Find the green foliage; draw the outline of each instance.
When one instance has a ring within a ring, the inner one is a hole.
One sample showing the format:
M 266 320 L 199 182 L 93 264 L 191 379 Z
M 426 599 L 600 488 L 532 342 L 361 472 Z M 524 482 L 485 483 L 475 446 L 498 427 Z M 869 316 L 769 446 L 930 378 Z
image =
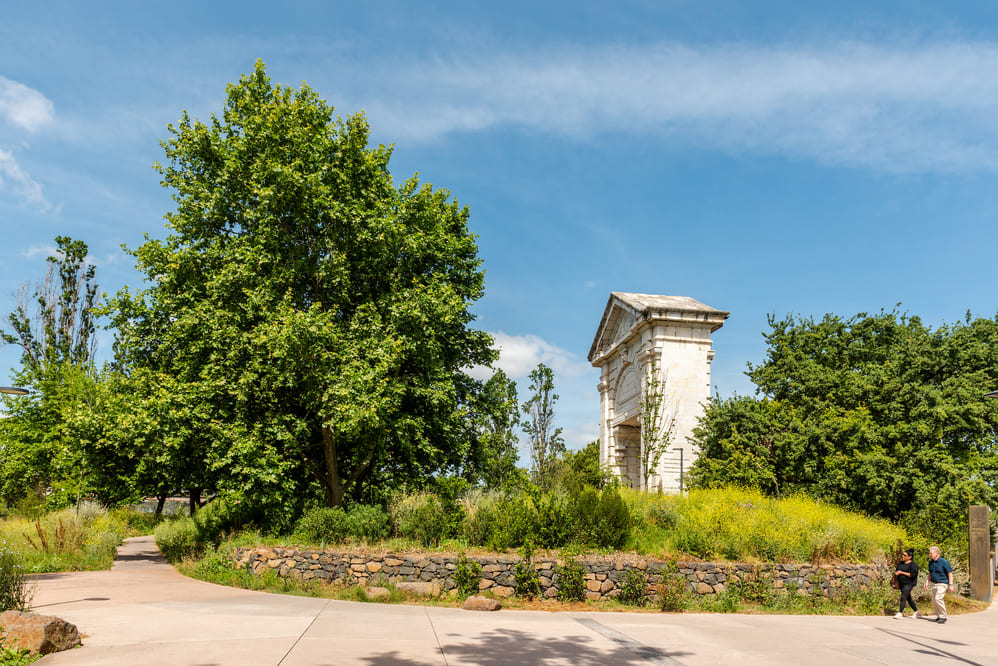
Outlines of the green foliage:
M 166 159 L 158 168 L 164 186 L 173 190 L 176 209 L 167 215 L 170 234 L 165 240 L 148 239 L 132 252 L 140 272 L 148 278 L 145 291 L 120 291 L 108 308 L 118 332 L 116 363 L 142 379 L 144 408 L 157 415 L 139 431 L 149 440 L 148 452 L 192 481 L 159 477 L 167 485 L 235 492 L 270 511 L 292 506 L 277 518 L 283 523 L 317 495 L 329 506 L 368 501 L 382 488 L 420 482 L 440 470 L 462 468 L 471 453 L 473 427 L 469 407 L 483 387 L 463 369 L 495 358 L 488 334 L 471 329 L 471 306 L 483 293 L 484 277 L 467 213 L 447 192 L 409 178 L 396 187 L 389 169 L 391 148 L 369 145 L 370 129 L 362 113 L 343 120 L 305 84 L 299 90 L 272 84 L 259 61 L 253 71 L 228 87 L 222 113 L 203 123 L 185 113 L 162 144 Z
M 476 446 L 469 452 L 467 476 L 481 481 L 488 489 L 504 489 L 520 480 L 516 464 L 518 460 L 516 426 L 520 423 L 516 384 L 499 368 L 492 377 L 484 383 L 481 391 L 470 404 L 476 436 L 473 440 Z
M 216 547 L 229 534 L 247 525 L 244 506 L 222 499 L 217 499 L 192 516 L 182 515 L 159 524 L 154 532 L 156 544 L 167 559 L 176 563 L 188 558 L 198 558 L 210 549 Z
M 574 558 L 565 554 L 563 561 L 555 567 L 555 578 L 554 582 L 558 589 L 558 599 L 562 601 L 584 601 L 585 586 L 584 577 L 586 569 Z
M 529 375 L 531 396 L 521 407 L 527 418 L 522 424 L 523 430 L 528 437 L 533 480 L 541 489 L 546 490 L 551 487 L 557 468 L 559 455 L 565 451 L 565 445 L 561 435 L 562 429 L 554 426 L 554 406 L 559 397 L 554 391 L 554 376 L 552 370 L 543 364 L 539 364 Z
M 346 514 L 346 528 L 349 535 L 360 540 L 372 542 L 386 538 L 390 532 L 390 519 L 388 515 L 381 507 L 372 505 L 355 505 Z
M 618 598 L 623 604 L 638 606 L 644 606 L 647 602 L 648 580 L 648 576 L 646 572 L 638 569 L 629 568 L 624 573 L 623 580 L 619 583 L 620 593 Z
M 390 507 L 391 520 L 394 533 L 398 536 L 414 540 L 426 547 L 437 545 L 448 536 L 451 526 L 451 520 L 444 509 L 440 499 L 436 494 L 422 492 L 396 497 Z
M 686 607 L 689 601 L 690 592 L 685 579 L 681 575 L 675 562 L 668 562 L 661 570 L 662 580 L 655 588 L 659 609 L 663 612 L 682 612 Z
M 640 458 L 642 477 L 642 488 L 648 489 L 650 477 L 657 472 L 660 460 L 672 444 L 677 406 L 671 410 L 667 410 L 666 390 L 667 386 L 666 378 L 656 364 L 652 361 L 642 384 L 638 414 L 641 431 L 641 453 Z
M 0 645 L 0 666 L 26 666 L 35 662 L 42 658 L 42 655 L 34 655 L 33 657 L 27 649 L 19 649 L 16 645 Z
M 295 526 L 293 534 L 295 538 L 310 543 L 323 544 L 341 542 L 348 532 L 347 515 L 342 507 L 332 507 L 321 506 L 312 509 L 303 514 Z
M 874 560 L 899 540 L 908 541 L 904 530 L 884 520 L 866 517 L 801 495 L 777 499 L 765 496 L 761 491 L 735 488 L 693 490 L 683 496 L 652 495 L 635 491 L 623 491 L 636 516 L 633 545 L 641 552 L 663 556 L 685 554 L 708 560 L 722 559 L 802 562 L 836 560 L 867 562 Z
M 73 438 L 65 432 L 66 414 L 86 400 L 93 373 L 92 358 L 95 341 L 95 308 L 99 299 L 94 266 L 87 262 L 87 244 L 58 235 L 56 255 L 48 257 L 47 275 L 32 291 L 26 283 L 17 294 L 17 308 L 7 318 L 8 330 L 0 330 L 0 341 L 20 346 L 22 368 L 14 376 L 15 383 L 31 390 L 30 395 L 13 397 L 4 395 L 0 407 L 7 417 L 0 422 L 0 447 L 4 454 L 0 461 L 0 497 L 10 505 L 32 496 L 45 498 L 45 504 L 39 513 L 64 506 L 80 492 L 87 461 L 81 460 Z
M 477 593 L 479 589 L 479 585 L 482 579 L 482 566 L 476 561 L 469 559 L 462 553 L 456 564 L 453 579 L 458 590 L 461 595 L 466 597 Z
M 573 495 L 577 495 L 584 487 L 589 487 L 599 490 L 609 485 L 613 485 L 613 477 L 609 470 L 600 465 L 599 440 L 587 444 L 584 448 L 577 451 L 564 451 L 558 470 L 557 484 Z
M 631 525 L 630 512 L 618 489 L 611 486 L 598 492 L 591 488 L 583 489 L 576 500 L 575 507 L 575 522 L 576 532 L 580 543 L 600 548 L 619 549 L 625 544 L 629 536 Z
M 0 611 L 13 610 L 26 611 L 30 605 L 32 594 L 32 589 L 25 577 L 20 555 L 3 543 L 0 547 Z
M 522 547 L 520 551 L 521 558 L 516 564 L 514 573 L 515 587 L 515 594 L 519 597 L 530 599 L 534 598 L 540 594 L 540 584 L 538 572 L 534 566 L 532 560 L 534 552 L 534 543 L 528 540 Z
M 932 330 L 915 317 L 894 311 L 843 319 L 829 314 L 820 320 L 771 317 L 766 361 L 750 367 L 750 375 L 762 398 L 736 397 L 712 402 L 694 435 L 701 452 L 690 478 L 698 488 L 737 484 L 757 488 L 774 497 L 801 492 L 846 507 L 897 520 L 946 536 L 965 527 L 962 523 L 968 504 L 994 504 L 998 497 L 998 402 L 983 397 L 998 384 L 998 319 L 973 319 Z M 939 524 L 928 516 L 949 518 Z

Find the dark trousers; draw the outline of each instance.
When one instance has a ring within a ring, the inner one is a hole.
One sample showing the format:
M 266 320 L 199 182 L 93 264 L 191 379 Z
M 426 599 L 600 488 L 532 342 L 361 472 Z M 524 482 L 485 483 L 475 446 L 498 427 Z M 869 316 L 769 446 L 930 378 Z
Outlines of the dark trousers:
M 900 588 L 901 595 L 900 600 L 900 607 L 899 612 L 904 612 L 906 603 L 910 606 L 912 610 L 917 612 L 917 608 L 911 597 L 911 593 L 915 586 L 913 585 L 905 585 Z

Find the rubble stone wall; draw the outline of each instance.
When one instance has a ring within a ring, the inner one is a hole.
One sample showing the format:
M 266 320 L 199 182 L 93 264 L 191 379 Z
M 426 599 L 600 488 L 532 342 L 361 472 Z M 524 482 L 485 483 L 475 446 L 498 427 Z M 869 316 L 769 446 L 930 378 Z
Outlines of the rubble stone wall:
M 361 554 L 324 550 L 310 550 L 259 547 L 234 549 L 234 561 L 258 574 L 271 569 L 281 576 L 303 581 L 313 580 L 364 585 L 380 582 L 425 582 L 446 592 L 456 587 L 453 577 L 460 557 L 443 555 Z M 688 590 L 699 595 L 722 594 L 731 583 L 739 581 L 761 581 L 776 591 L 831 596 L 844 589 L 866 589 L 871 583 L 884 579 L 884 574 L 871 564 L 848 565 L 709 563 L 677 562 L 678 574 L 685 579 Z M 635 569 L 645 572 L 651 589 L 666 574 L 668 563 L 651 560 L 624 562 L 608 560 L 580 560 L 585 572 L 586 595 L 589 600 L 617 597 L 620 593 L 627 571 Z M 508 597 L 514 594 L 516 557 L 468 557 L 482 566 L 482 578 L 479 588 L 500 597 Z M 550 598 L 558 595 L 558 560 L 538 558 L 533 564 L 539 576 L 542 596 Z

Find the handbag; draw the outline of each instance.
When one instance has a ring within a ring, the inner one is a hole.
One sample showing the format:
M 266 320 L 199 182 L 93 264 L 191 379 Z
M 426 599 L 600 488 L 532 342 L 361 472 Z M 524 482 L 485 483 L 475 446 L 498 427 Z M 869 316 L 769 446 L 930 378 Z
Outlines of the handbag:
M 890 584 L 892 588 L 896 590 L 899 589 L 899 585 L 896 574 L 891 576 Z

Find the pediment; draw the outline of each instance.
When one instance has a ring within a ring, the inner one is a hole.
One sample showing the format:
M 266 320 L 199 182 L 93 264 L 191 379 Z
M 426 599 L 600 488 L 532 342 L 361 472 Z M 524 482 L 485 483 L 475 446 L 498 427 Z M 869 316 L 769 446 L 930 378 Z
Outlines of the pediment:
M 612 292 L 608 300 L 599 326 L 588 356 L 591 363 L 629 337 L 635 328 L 644 320 L 680 320 L 709 328 L 711 333 L 722 326 L 724 320 L 729 316 L 728 312 L 715 309 L 689 297 L 643 294 L 620 292 Z

